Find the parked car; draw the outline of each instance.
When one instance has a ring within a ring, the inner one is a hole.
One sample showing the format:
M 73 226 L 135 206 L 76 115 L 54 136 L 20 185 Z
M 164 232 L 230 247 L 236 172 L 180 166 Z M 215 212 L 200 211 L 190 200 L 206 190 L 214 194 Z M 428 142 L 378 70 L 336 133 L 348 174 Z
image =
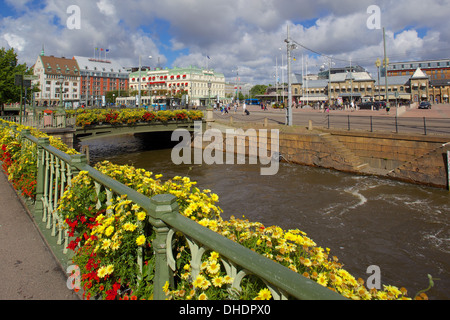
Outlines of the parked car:
M 382 109 L 386 109 L 386 102 L 380 101 L 376 102 L 374 102 L 375 109 L 377 110 Z
M 375 110 L 376 109 L 375 106 L 374 102 L 364 102 L 366 103 L 362 103 L 358 105 L 358 106 L 360 110 L 372 110 L 372 106 Z
M 431 103 L 427 101 L 423 101 L 425 102 L 421 102 L 419 106 L 419 109 L 431 109 Z

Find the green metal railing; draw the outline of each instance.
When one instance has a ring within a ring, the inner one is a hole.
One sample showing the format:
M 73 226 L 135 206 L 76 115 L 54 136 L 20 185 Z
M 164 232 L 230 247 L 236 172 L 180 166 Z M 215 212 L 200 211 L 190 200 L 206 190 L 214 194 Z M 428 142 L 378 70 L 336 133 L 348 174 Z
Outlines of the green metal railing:
M 54 114 L 49 115 L 39 114 L 34 115 L 25 115 L 21 116 L 19 115 L 1 116 L 0 119 L 6 121 L 11 122 L 38 129 L 66 128 L 67 127 L 75 127 L 76 121 L 76 116 L 72 115 L 60 114 L 62 115 Z
M 21 132 L 21 138 L 24 143 L 31 143 L 37 146 L 38 171 L 37 176 L 36 202 L 34 212 L 36 218 L 42 220 L 61 250 L 66 254 L 69 241 L 68 231 L 63 228 L 57 210 L 58 201 L 63 195 L 65 189 L 71 187 L 71 179 L 81 171 L 87 172 L 95 182 L 95 192 L 99 195 L 101 191 L 106 191 L 106 204 L 108 205 L 114 197 L 126 195 L 128 199 L 146 211 L 156 236 L 152 244 L 155 257 L 154 300 L 164 300 L 166 296 L 163 287 L 168 281 L 172 286 L 174 282 L 173 274 L 176 270 L 176 264 L 172 252 L 172 242 L 176 233 L 184 235 L 190 247 L 191 257 L 192 278 L 195 279 L 199 273 L 203 255 L 210 251 L 218 252 L 228 275 L 234 279 L 231 289 L 240 290 L 241 281 L 248 275 L 253 275 L 261 279 L 270 290 L 275 300 L 284 300 L 290 298 L 305 300 L 326 300 L 345 299 L 344 297 L 291 270 L 220 235 L 180 214 L 176 197 L 172 195 L 162 194 L 149 198 L 105 175 L 87 164 L 85 155 L 69 155 L 51 146 L 48 138 L 34 138 L 27 129 Z M 138 255 L 138 263 L 143 267 L 142 257 Z M 102 204 L 98 199 L 97 207 L 101 208 Z

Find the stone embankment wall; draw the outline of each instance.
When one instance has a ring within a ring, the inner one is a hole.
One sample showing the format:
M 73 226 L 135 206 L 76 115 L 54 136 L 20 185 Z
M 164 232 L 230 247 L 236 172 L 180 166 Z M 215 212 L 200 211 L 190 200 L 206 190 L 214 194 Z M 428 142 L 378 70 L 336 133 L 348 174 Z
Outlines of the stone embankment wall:
M 407 135 L 384 133 L 354 132 L 344 131 L 319 130 L 312 130 L 293 133 L 280 133 L 279 139 L 280 143 L 279 150 L 283 160 L 296 164 L 319 167 L 360 174 L 377 175 L 408 182 L 442 188 L 448 188 L 447 152 L 450 148 L 450 137 L 427 136 L 421 135 Z M 248 156 L 248 139 L 246 139 L 246 153 Z M 224 140 L 223 146 L 226 152 L 227 147 Z M 270 148 L 270 137 L 266 145 Z M 233 149 L 236 153 L 237 146 Z

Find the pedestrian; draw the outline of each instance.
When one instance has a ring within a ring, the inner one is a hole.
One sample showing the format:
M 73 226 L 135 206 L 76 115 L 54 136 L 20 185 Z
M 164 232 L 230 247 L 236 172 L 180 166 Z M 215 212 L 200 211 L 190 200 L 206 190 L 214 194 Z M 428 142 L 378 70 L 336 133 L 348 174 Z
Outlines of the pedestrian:
M 388 102 L 386 105 L 386 109 L 388 116 L 390 113 L 390 105 Z
M 246 104 L 244 101 L 243 106 L 243 115 L 245 115 L 247 110 L 246 109 Z

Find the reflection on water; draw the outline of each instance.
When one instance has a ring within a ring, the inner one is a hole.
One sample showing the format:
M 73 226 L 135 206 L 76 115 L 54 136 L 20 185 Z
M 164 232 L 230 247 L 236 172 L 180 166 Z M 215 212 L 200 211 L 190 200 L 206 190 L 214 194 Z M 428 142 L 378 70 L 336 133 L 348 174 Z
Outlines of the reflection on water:
M 262 222 L 266 225 L 278 225 L 285 229 L 297 228 L 305 232 L 321 246 L 331 248 L 331 255 L 336 255 L 349 271 L 357 277 L 367 279 L 370 275 L 365 272 L 370 265 L 378 265 L 381 269 L 383 283 L 407 288 L 410 296 L 428 287 L 427 273 L 440 280 L 435 281 L 435 288 L 427 294 L 430 298 L 450 299 L 450 222 L 450 196 L 447 191 L 373 177 L 360 176 L 290 164 L 282 164 L 276 176 L 260 176 L 260 166 L 243 165 L 181 166 L 173 165 L 170 158 L 171 150 L 148 150 L 151 141 L 131 136 L 125 136 L 89 142 L 92 161 L 107 160 L 120 164 L 128 164 L 162 174 L 168 178 L 178 175 L 187 176 L 198 182 L 200 188 L 212 190 L 219 195 L 224 220 L 233 215 L 237 217 L 244 215 L 250 220 Z

